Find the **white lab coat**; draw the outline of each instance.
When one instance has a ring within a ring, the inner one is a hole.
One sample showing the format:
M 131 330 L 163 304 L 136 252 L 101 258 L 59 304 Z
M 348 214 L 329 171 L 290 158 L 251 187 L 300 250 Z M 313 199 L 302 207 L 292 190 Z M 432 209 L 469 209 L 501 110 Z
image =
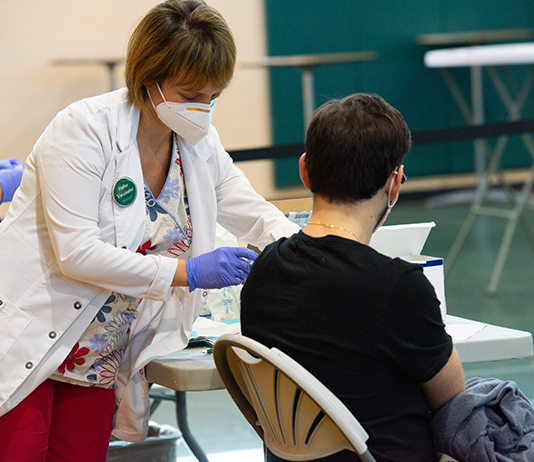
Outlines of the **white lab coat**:
M 22 183 L 0 228 L 0 416 L 10 410 L 53 373 L 65 358 L 112 291 L 143 298 L 117 378 L 116 396 L 117 410 L 114 429 L 114 435 L 127 441 L 139 442 L 146 437 L 149 404 L 146 383 L 140 371 L 152 359 L 185 348 L 195 320 L 207 295 L 207 291 L 170 287 L 177 263 L 176 259 L 163 256 L 144 256 L 135 252 L 141 242 L 145 224 L 145 209 L 142 171 L 136 141 L 140 111 L 125 102 L 126 89 L 122 89 L 75 103 L 59 113 L 38 140 L 28 160 Z M 279 238 L 297 231 L 298 227 L 289 222 L 278 210 L 258 196 L 223 148 L 213 126 L 207 137 L 194 146 L 180 139 L 179 143 L 193 227 L 192 257 L 214 249 L 216 221 L 237 236 L 261 248 Z M 121 207 L 113 199 L 113 187 L 118 178 L 131 178 L 137 186 L 137 197 L 131 206 Z

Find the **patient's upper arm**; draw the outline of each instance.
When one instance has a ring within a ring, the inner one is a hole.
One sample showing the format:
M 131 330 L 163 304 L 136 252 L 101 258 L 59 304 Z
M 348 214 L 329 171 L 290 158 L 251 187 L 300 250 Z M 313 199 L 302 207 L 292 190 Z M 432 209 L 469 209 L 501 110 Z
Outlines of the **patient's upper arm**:
M 422 384 L 422 388 L 429 406 L 432 411 L 436 411 L 457 395 L 465 390 L 465 380 L 460 360 L 454 347 L 452 353 L 448 361 L 442 369 L 430 380 Z

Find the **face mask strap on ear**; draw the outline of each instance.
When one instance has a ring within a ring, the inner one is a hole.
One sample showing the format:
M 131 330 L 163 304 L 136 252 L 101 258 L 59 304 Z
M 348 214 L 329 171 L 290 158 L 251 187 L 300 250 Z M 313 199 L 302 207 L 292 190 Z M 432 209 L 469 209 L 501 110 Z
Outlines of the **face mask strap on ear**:
M 160 94 L 162 97 L 166 105 L 169 106 L 169 105 L 166 99 L 163 94 L 161 89 L 158 82 L 157 84 L 156 82 L 156 85 Z
M 154 109 L 155 111 L 156 109 L 156 107 L 151 97 L 151 96 L 150 92 L 146 86 L 145 87 L 146 90 L 152 105 Z
M 392 179 L 389 190 L 388 195 L 388 207 L 392 208 L 395 204 L 393 203 L 392 205 L 391 200 L 391 195 L 393 184 L 393 179 Z M 398 173 L 398 172 L 397 168 L 393 173 L 395 176 L 396 177 Z

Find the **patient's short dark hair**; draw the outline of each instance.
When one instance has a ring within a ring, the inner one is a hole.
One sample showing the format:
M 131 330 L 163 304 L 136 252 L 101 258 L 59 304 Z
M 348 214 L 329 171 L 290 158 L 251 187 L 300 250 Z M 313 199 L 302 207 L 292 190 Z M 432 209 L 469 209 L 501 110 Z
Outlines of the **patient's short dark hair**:
M 411 147 L 411 136 L 408 127 L 401 114 L 378 95 L 360 93 L 329 101 L 317 109 L 307 130 L 305 164 L 307 168 L 311 192 L 320 195 L 332 202 L 355 202 L 373 197 L 379 189 L 383 187 L 391 174 L 401 163 Z

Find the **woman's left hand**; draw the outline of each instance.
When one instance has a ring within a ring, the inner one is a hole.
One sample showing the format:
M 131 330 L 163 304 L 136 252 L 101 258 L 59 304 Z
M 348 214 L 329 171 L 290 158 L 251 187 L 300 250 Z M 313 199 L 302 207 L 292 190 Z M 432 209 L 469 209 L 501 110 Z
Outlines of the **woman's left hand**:
M 9 159 L 0 160 L 0 192 L 1 190 L 0 202 L 8 202 L 12 200 L 14 193 L 20 184 L 23 172 L 25 167 L 20 160 L 14 158 Z
M 216 289 L 232 285 L 238 285 L 247 277 L 250 271 L 251 265 L 257 256 L 255 252 L 243 247 L 222 247 L 210 252 L 206 253 L 196 257 L 186 259 L 186 267 L 190 292 L 198 288 L 209 289 Z

